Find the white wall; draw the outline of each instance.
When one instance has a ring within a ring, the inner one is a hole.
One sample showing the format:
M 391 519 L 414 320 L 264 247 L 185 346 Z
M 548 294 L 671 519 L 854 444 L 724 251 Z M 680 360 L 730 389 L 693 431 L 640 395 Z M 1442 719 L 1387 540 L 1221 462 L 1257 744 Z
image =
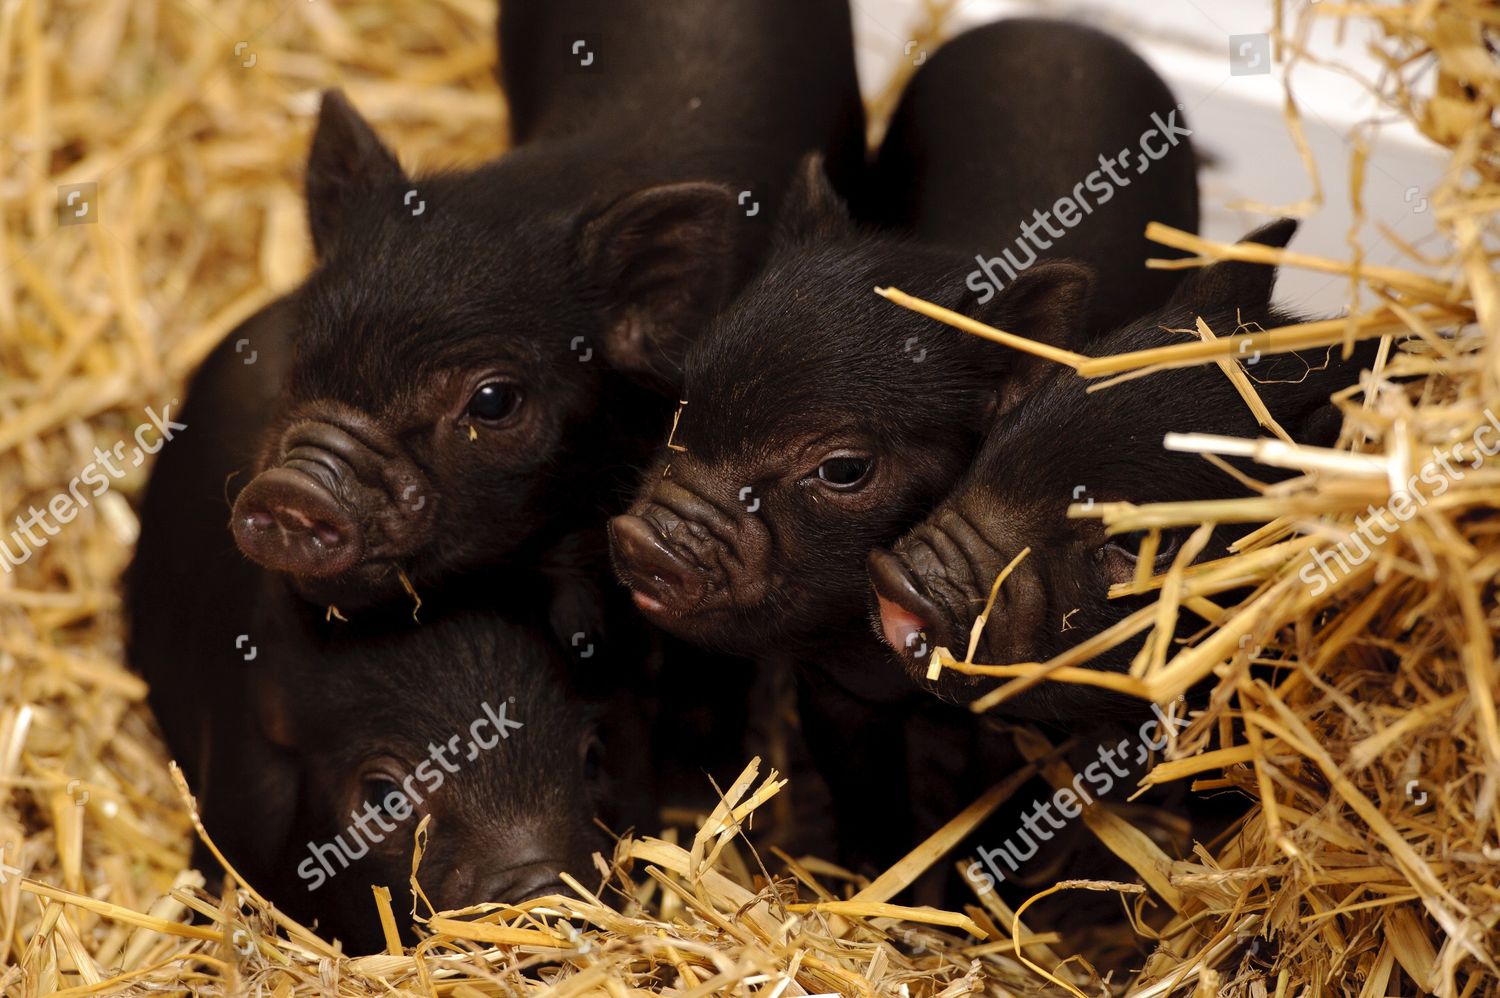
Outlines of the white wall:
M 1073 17 L 1128 39 L 1169 82 L 1182 100 L 1199 150 L 1215 161 L 1202 172 L 1203 234 L 1216 239 L 1235 239 L 1269 216 L 1230 208 L 1240 201 L 1289 206 L 1308 197 L 1313 188 L 1282 117 L 1285 92 L 1280 64 L 1262 75 L 1231 73 L 1230 36 L 1264 33 L 1273 23 L 1270 0 L 960 0 L 949 24 L 954 30 L 1013 15 Z M 1349 129 L 1380 110 L 1360 85 L 1341 73 L 1304 63 L 1296 68 L 1291 83 L 1324 187 L 1324 207 L 1305 221 L 1292 246 L 1297 250 L 1340 259 L 1350 258 L 1348 236 L 1351 225 Z M 1409 263 L 1374 227 L 1377 220 L 1430 255 L 1438 251 L 1423 196 L 1440 174 L 1446 155 L 1405 125 L 1383 129 L 1368 167 L 1364 191 L 1366 221 L 1359 235 L 1371 263 Z M 894 70 L 923 14 L 921 0 L 852 0 L 861 78 L 867 94 L 880 90 Z M 1310 313 L 1332 314 L 1347 302 L 1348 286 L 1342 279 L 1288 270 L 1280 278 L 1278 299 Z M 1365 50 L 1372 31 L 1347 31 L 1340 45 L 1331 19 L 1318 22 L 1309 48 L 1373 78 L 1379 67 Z

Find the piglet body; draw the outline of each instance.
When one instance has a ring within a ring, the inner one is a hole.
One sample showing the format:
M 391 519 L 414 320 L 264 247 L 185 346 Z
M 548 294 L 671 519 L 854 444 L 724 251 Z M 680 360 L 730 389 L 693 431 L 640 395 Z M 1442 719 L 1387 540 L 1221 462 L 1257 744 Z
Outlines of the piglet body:
M 1109 537 L 1098 519 L 1068 519 L 1067 508 L 1077 501 L 1149 503 L 1233 497 L 1247 493 L 1243 484 L 1196 455 L 1165 451 L 1162 438 L 1170 432 L 1199 432 L 1236 437 L 1263 436 L 1254 414 L 1216 364 L 1165 370 L 1090 393 L 1086 381 L 1061 366 L 1010 419 L 997 423 L 968 473 L 931 516 L 888 550 L 872 553 L 869 564 L 883 637 L 898 653 L 914 679 L 946 699 L 970 699 L 991 683 L 946 671 L 936 685 L 925 683 L 926 662 L 909 653 L 911 634 L 933 644 L 965 649 L 971 627 L 997 573 L 1026 546 L 1032 551 L 1007 579 L 978 644 L 975 661 L 1004 663 L 1048 660 L 1144 606 L 1152 597 L 1107 598 L 1110 585 L 1134 578 L 1143 537 Z M 1188 278 L 1166 306 L 1109 334 L 1094 345 L 1100 356 L 1192 341 L 1199 316 L 1220 336 L 1283 325 L 1296 320 L 1270 303 L 1275 269 L 1251 263 L 1217 263 Z M 1365 343 L 1344 359 L 1336 349 L 1247 357 L 1246 372 L 1273 417 L 1299 443 L 1330 447 L 1341 422 L 1329 396 L 1357 382 L 1360 370 L 1373 362 L 1375 344 Z M 1071 684 L 1049 683 L 1029 690 L 1003 707 L 1009 713 L 1082 727 L 1143 712 L 1140 703 Z M 1164 532 L 1151 569 L 1158 575 L 1170 568 L 1188 531 Z M 1221 557 L 1246 525 L 1221 524 L 1198 557 Z M 1285 247 L 1296 225 L 1285 219 L 1255 231 L 1246 240 Z M 1124 669 L 1141 643 L 1129 642 L 1093 667 Z M 1275 469 L 1244 464 L 1240 470 L 1264 482 L 1286 476 Z M 1201 625 L 1184 614 L 1182 637 Z
M 951 40 L 912 78 L 872 168 L 862 216 L 968 253 L 973 267 L 964 279 L 982 304 L 1036 261 L 1068 259 L 1088 264 L 1096 274 L 1086 327 L 1095 334 L 1107 331 L 1165 304 L 1182 271 L 1145 269 L 1146 258 L 1173 254 L 1144 237 L 1145 220 L 1196 232 L 1199 215 L 1196 157 L 1186 116 L 1164 81 L 1136 54 L 1115 37 L 1083 25 L 1019 17 L 976 28 Z
M 588 874 L 590 852 L 605 847 L 593 822 L 596 817 L 621 827 L 642 815 L 614 808 L 614 800 L 650 801 L 644 786 L 622 789 L 635 780 L 637 732 L 607 758 L 599 749 L 619 725 L 634 725 L 639 711 L 608 709 L 621 694 L 585 683 L 537 619 L 545 619 L 545 586 L 525 575 L 424 607 L 421 625 L 405 614 L 333 623 L 289 591 L 280 578 L 243 558 L 224 527 L 241 467 L 288 360 L 286 304 L 280 302 L 230 334 L 256 343 L 256 356 L 221 349 L 197 373 L 180 419 L 187 425 L 160 457 L 143 502 L 138 552 L 127 574 L 128 660 L 149 682 L 151 707 L 198 800 L 207 831 L 235 867 L 278 906 L 364 953 L 383 942 L 368 890 L 372 883 L 392 888 L 395 912 L 408 911 L 413 830 L 422 816 L 431 816 L 431 841 L 417 877 L 437 908 L 452 908 L 480 901 L 512 901 L 560 889 L 559 871 Z M 212 875 L 213 859 L 200 848 L 194 862 Z
M 1199 432 L 1252 439 L 1267 433 L 1216 363 L 1160 371 L 1091 392 L 1087 381 L 1060 365 L 1010 418 L 996 423 L 970 470 L 928 518 L 889 548 L 869 556 L 875 628 L 934 702 L 968 703 L 1001 681 L 945 671 L 928 681 L 929 658 L 915 651 L 944 644 L 957 655 L 968 649 L 972 627 L 999 573 L 1027 547 L 1031 550 L 1006 577 L 975 649 L 974 661 L 995 664 L 1049 661 L 1152 603 L 1156 594 L 1109 598 L 1110 586 L 1134 579 L 1141 559 L 1149 554 L 1142 535 L 1108 536 L 1099 519 L 1068 517 L 1069 506 L 1084 502 L 1186 502 L 1247 495 L 1245 485 L 1197 455 L 1165 451 L 1162 438 L 1170 432 Z M 1044 682 L 1004 701 L 987 717 L 1026 719 L 1077 741 L 1077 773 L 1096 751 L 1113 750 L 1130 770 L 1118 787 L 1133 787 L 1149 762 L 1145 750 L 1162 746 L 1169 732 L 1180 729 L 1203 690 L 1195 690 L 1168 715 L 1132 697 L 1070 683 Z M 1090 349 L 1101 356 L 1196 341 L 1199 318 L 1220 337 L 1296 321 L 1271 303 L 1274 269 L 1249 263 L 1217 263 L 1187 277 L 1167 305 L 1096 340 Z M 1245 373 L 1274 419 L 1297 443 L 1332 447 L 1339 435 L 1340 417 L 1329 396 L 1353 384 L 1372 362 L 1377 345 L 1367 341 L 1345 359 L 1337 348 L 1284 354 L 1240 354 Z M 1175 814 L 1191 814 L 1196 837 L 1241 817 L 1228 799 L 1203 800 L 1177 794 L 1168 805 Z M 1253 525 L 1223 523 L 1210 534 L 1197 559 L 1217 559 Z M 1163 531 L 1149 571 L 1159 575 L 1172 567 L 1190 530 Z M 1144 634 L 1087 663 L 1089 668 L 1125 671 L 1143 646 Z M 1288 219 L 1253 232 L 1247 240 L 1285 247 L 1296 226 Z M 1119 872 L 1078 867 L 1091 861 L 1085 852 L 1069 858 L 1068 877 L 1117 877 Z M 1174 635 L 1183 642 L 1202 634 L 1204 620 L 1184 611 Z M 1287 472 L 1235 460 L 1239 472 L 1258 481 L 1275 481 Z M 985 848 L 1014 835 L 1015 818 L 979 838 Z M 973 757 L 980 760 L 992 738 L 982 731 Z M 1021 875 L 1035 875 L 1037 862 L 1021 856 Z M 1222 605 L 1234 605 L 1233 592 L 1214 597 Z M 989 780 L 1008 773 L 992 767 Z
M 834 796 L 842 853 L 851 864 L 880 867 L 914 844 L 920 830 L 893 775 L 906 772 L 906 717 L 937 706 L 913 701 L 914 686 L 869 629 L 865 561 L 870 549 L 893 542 L 928 514 L 966 470 L 988 424 L 1014 410 L 1047 372 L 1048 365 L 894 307 L 872 292 L 890 284 L 1023 336 L 1078 350 L 1089 333 L 1090 267 L 1061 260 L 1037 261 L 999 291 L 979 295 L 966 281 L 976 248 L 1009 242 L 1031 207 L 1051 204 L 1063 185 L 1099 166 L 1087 143 L 1036 130 L 1035 122 L 1090 121 L 1111 144 L 1118 126 L 1097 121 L 1088 102 L 1107 92 L 1116 112 L 1146 128 L 1167 91 L 1128 49 L 1089 30 L 1050 21 L 1017 28 L 1007 22 L 952 41 L 918 71 L 881 155 L 880 193 L 866 193 L 863 214 L 908 226 L 921 236 L 857 225 L 814 161 L 805 165 L 769 263 L 689 351 L 673 447 L 660 452 L 628 514 L 610 523 L 616 570 L 649 620 L 689 641 L 736 653 L 787 656 L 799 665 L 803 731 Z M 1156 191 L 1183 225 L 1197 219 L 1191 148 L 1183 145 Z M 1101 207 L 1088 223 L 1135 235 L 1160 213 L 1149 197 Z M 1026 143 L 956 112 L 977 102 L 1003 122 L 1033 122 Z M 1109 257 L 1110 264 L 1142 272 L 1142 261 Z M 1033 68 L 1023 89 L 1012 85 L 1022 63 Z M 1164 181 L 1186 162 L 1181 189 Z

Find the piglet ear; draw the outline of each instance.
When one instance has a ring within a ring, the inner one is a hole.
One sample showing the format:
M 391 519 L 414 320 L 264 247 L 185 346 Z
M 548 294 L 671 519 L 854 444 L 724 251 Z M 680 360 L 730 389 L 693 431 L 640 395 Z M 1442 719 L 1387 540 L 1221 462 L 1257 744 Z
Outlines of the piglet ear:
M 324 92 L 307 168 L 306 187 L 309 223 L 316 253 L 320 257 L 325 256 L 346 224 L 359 196 L 380 184 L 401 182 L 404 175 L 395 157 L 382 143 L 371 127 L 354 108 L 340 90 L 332 89 Z
M 780 212 L 778 235 L 786 243 L 827 241 L 849 234 L 855 229 L 847 206 L 829 182 L 822 153 L 809 153 L 800 161 Z
M 1225 261 L 1208 265 L 1182 282 L 1174 296 L 1175 302 L 1191 307 L 1199 314 L 1217 310 L 1233 311 L 1261 308 L 1269 305 L 1277 276 L 1277 267 L 1243 261 Z M 1240 243 L 1253 243 L 1280 248 L 1286 247 L 1299 226 L 1295 219 L 1281 218 L 1256 229 L 1241 239 Z
M 1058 261 L 1035 265 L 1018 275 L 977 316 L 982 321 L 1005 331 L 1069 351 L 1079 352 L 1086 339 L 1088 308 L 1094 281 L 1093 271 L 1081 263 Z M 999 388 L 997 414 L 1002 415 L 1012 410 L 1028 397 L 1040 382 L 1057 369 L 1056 363 L 1024 352 L 993 347 L 1006 352 L 1009 362 Z
M 727 188 L 710 183 L 688 182 L 651 187 L 626 196 L 584 225 L 581 236 L 581 258 L 594 288 L 601 294 L 606 314 L 604 353 L 613 366 L 649 383 L 670 383 L 685 346 L 723 305 L 735 266 L 732 215 L 736 202 Z

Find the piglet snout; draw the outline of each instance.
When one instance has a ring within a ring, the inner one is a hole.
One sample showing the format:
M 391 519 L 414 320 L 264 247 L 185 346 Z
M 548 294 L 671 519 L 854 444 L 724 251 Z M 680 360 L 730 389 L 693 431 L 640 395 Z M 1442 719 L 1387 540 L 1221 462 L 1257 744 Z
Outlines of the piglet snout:
M 431 900 L 438 910 L 455 910 L 481 903 L 519 904 L 524 901 L 553 894 L 572 894 L 559 876 L 565 867 L 559 860 L 543 859 L 496 870 L 481 869 L 474 864 L 465 864 L 455 868 L 445 876 Z
M 422 473 L 394 445 L 366 427 L 357 433 L 333 419 L 298 420 L 284 434 L 270 465 L 246 486 L 235 502 L 232 524 L 235 538 L 243 553 L 266 568 L 312 579 L 335 577 L 368 562 L 387 562 L 401 559 L 420 547 L 428 534 L 436 501 Z
M 234 506 L 233 529 L 237 544 L 248 557 L 269 569 L 317 577 L 337 575 L 356 565 L 363 554 L 363 538 L 351 515 L 320 480 L 301 468 L 282 466 L 262 472 L 239 496 Z
M 511 903 L 516 903 L 538 897 L 556 894 L 572 894 L 560 878 L 561 864 L 549 861 L 543 861 L 499 872 L 487 893 L 491 898 Z
M 918 583 L 905 563 L 888 551 L 877 549 L 868 556 L 867 567 L 877 600 L 882 636 L 897 653 L 909 659 L 925 661 L 932 648 L 940 646 L 952 647 L 948 615 L 932 600 Z
M 643 516 L 623 515 L 612 518 L 609 528 L 612 552 L 621 576 L 632 589 L 636 603 L 647 612 L 687 609 L 698 601 L 705 589 L 702 574 L 690 563 L 670 548 L 657 528 Z
M 999 589 L 992 592 L 996 580 L 1023 547 L 1023 539 L 1001 514 L 976 503 L 945 505 L 896 544 L 890 553 L 879 552 L 869 560 L 871 581 L 881 602 L 882 624 L 887 642 L 894 636 L 908 641 L 904 613 L 927 622 L 928 644 L 945 646 L 956 655 L 967 651 L 973 625 L 988 604 L 991 609 L 974 651 L 979 661 L 1003 664 L 1026 660 L 1034 654 L 1047 603 L 1043 579 L 1035 559 L 1021 558 Z M 914 675 L 925 675 L 927 662 L 905 649 L 905 658 Z M 945 672 L 943 682 L 952 687 L 976 682 Z

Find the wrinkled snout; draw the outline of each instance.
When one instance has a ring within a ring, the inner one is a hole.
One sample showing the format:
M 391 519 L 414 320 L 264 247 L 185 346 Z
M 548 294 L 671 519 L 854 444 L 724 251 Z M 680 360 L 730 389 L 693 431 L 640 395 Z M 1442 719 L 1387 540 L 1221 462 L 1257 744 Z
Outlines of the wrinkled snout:
M 648 495 L 638 501 L 629 514 L 616 517 L 610 523 L 611 554 L 620 579 L 632 590 L 637 606 L 658 623 L 686 637 L 708 638 L 706 619 L 723 611 L 754 609 L 768 593 L 769 534 L 757 515 L 747 514 L 723 497 L 717 502 L 707 497 L 714 489 L 700 489 L 672 478 L 656 483 Z
M 284 433 L 267 467 L 242 490 L 233 506 L 232 529 L 238 546 L 247 557 L 270 569 L 312 579 L 324 579 L 345 574 L 367 563 L 397 561 L 419 548 L 429 536 L 436 501 L 424 476 L 396 445 L 354 419 L 302 419 Z
M 703 594 L 705 581 L 701 572 L 672 548 L 655 524 L 639 515 L 622 515 L 614 518 L 609 525 L 612 553 L 619 572 L 632 591 L 637 604 L 648 612 L 674 611 L 683 612 L 695 605 Z
M 441 879 L 436 891 L 429 891 L 429 896 L 437 910 L 455 910 L 486 902 L 516 904 L 538 897 L 555 894 L 568 895 L 572 893 L 563 882 L 560 875 L 567 867 L 560 859 L 544 858 L 490 870 L 483 861 L 467 861 L 448 871 Z
M 966 652 L 973 624 L 983 610 L 996 576 L 1014 556 L 1010 539 L 988 537 L 975 527 L 976 519 L 945 507 L 910 533 L 890 551 L 874 550 L 866 563 L 878 606 L 880 636 L 902 657 L 914 678 L 926 676 L 929 649 L 942 646 L 960 658 Z M 1002 586 L 976 651 L 976 661 L 1007 664 L 1034 644 L 1043 600 L 1041 577 L 1024 560 Z M 947 682 L 964 682 L 954 675 Z
M 242 552 L 265 568 L 321 578 L 344 573 L 360 561 L 363 551 L 363 539 L 351 511 L 345 508 L 321 480 L 295 467 L 275 467 L 257 476 L 236 500 L 233 517 L 233 532 Z
M 953 622 L 948 619 L 949 615 L 924 590 L 905 563 L 888 551 L 878 548 L 868 556 L 867 567 L 877 600 L 881 636 L 897 652 L 916 666 L 926 663 L 932 649 L 938 647 L 954 648 Z

